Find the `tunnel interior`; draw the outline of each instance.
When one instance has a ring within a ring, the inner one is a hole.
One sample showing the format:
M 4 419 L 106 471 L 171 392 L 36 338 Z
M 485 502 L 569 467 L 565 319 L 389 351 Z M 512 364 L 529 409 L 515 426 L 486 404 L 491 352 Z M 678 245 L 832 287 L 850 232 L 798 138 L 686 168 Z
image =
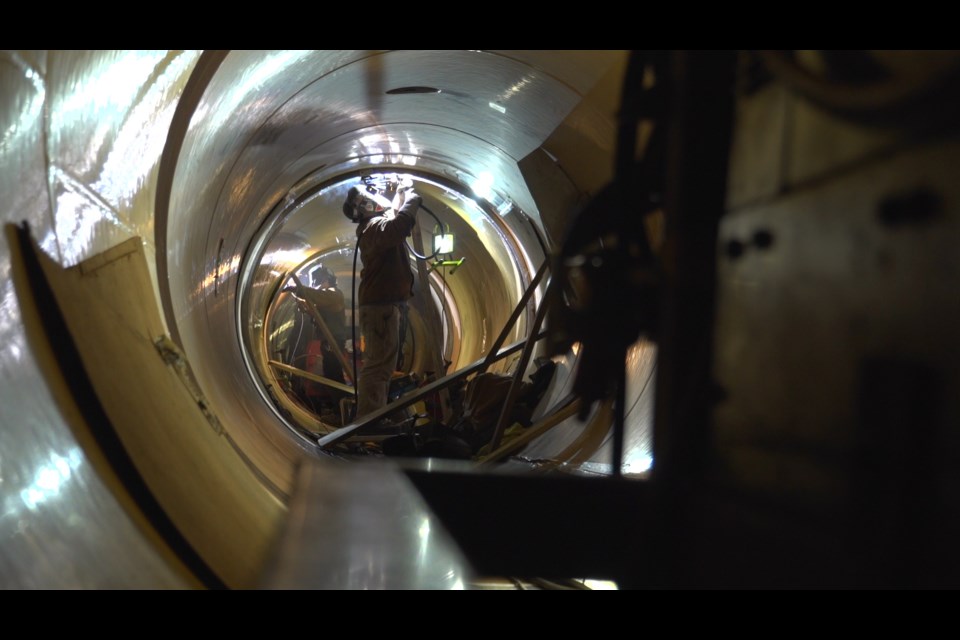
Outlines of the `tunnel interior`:
M 306 243 L 321 250 L 351 251 L 351 224 L 337 211 L 351 180 L 391 172 L 414 176 L 437 220 L 421 215 L 422 246 L 431 247 L 431 223 L 452 225 L 463 266 L 439 284 L 448 288 L 451 307 L 459 310 L 451 372 L 486 355 L 537 269 L 546 261 L 557 231 L 547 226 L 520 165 L 574 109 L 579 95 L 589 92 L 623 57 L 623 52 L 587 52 L 575 56 L 577 65 L 558 65 L 547 52 L 408 52 L 229 52 L 211 74 L 183 136 L 171 184 L 169 209 L 157 211 L 159 234 L 170 242 L 163 255 L 195 255 L 188 270 L 159 267 L 170 286 L 164 300 L 173 334 L 189 355 L 194 374 L 212 403 L 226 407 L 244 406 L 242 415 L 223 417 L 254 464 L 280 487 L 290 487 L 290 461 L 310 445 L 275 428 L 279 416 L 270 410 L 270 367 L 263 360 L 259 328 L 280 281 L 274 271 L 288 271 L 297 265 L 276 263 L 291 256 L 288 235 L 306 236 Z M 508 344 L 524 337 L 546 288 L 542 282 L 506 336 Z M 444 312 L 446 297 L 437 296 L 425 306 L 411 305 L 411 326 L 421 326 L 423 313 Z M 598 109 L 577 119 L 577 127 L 609 125 L 609 115 Z M 520 354 L 493 364 L 492 372 L 511 373 Z M 562 180 L 559 190 L 570 191 L 569 178 L 556 169 L 543 190 Z M 430 66 L 430 84 L 416 78 L 416 69 Z M 530 372 L 543 349 L 540 344 L 526 362 Z M 570 215 L 554 206 L 547 218 Z M 427 85 L 437 91 L 406 90 Z M 244 369 L 256 374 L 237 379 Z M 572 353 L 566 368 L 575 366 Z M 416 363 L 422 374 L 428 365 Z M 562 381 L 554 393 L 564 393 Z
M 269 364 L 285 351 L 299 350 L 302 360 L 306 315 L 286 288 L 296 284 L 291 275 L 297 275 L 301 282 L 310 283 L 311 272 L 321 266 L 332 271 L 343 292 L 350 344 L 360 339 L 359 327 L 352 320 L 357 313 L 355 292 L 363 265 L 358 259 L 355 224 L 342 215 L 342 203 L 350 187 L 398 180 L 398 175 L 425 199 L 422 224 L 417 229 L 419 244 L 407 242 L 415 291 L 422 292 L 429 306 L 410 305 L 397 370 L 418 380 L 440 378 L 482 357 L 511 314 L 510 302 L 518 299 L 534 274 L 525 272 L 531 259 L 504 227 L 495 211 L 490 213 L 469 196 L 434 181 L 404 173 L 369 173 L 360 178 L 344 178 L 293 202 L 262 230 L 267 236 L 253 242 L 263 248 L 244 259 L 254 265 L 238 312 L 248 359 L 254 363 L 253 375 L 262 382 L 265 395 L 280 382 Z M 512 343 L 526 335 L 529 312 L 520 317 L 506 338 Z M 436 235 L 452 236 L 455 243 L 441 254 L 433 248 Z M 334 405 L 330 424 L 321 424 L 313 433 L 326 433 L 334 424 L 346 424 Z M 436 338 L 424 315 L 424 309 L 438 313 L 440 333 Z M 444 368 L 436 372 L 434 359 L 425 356 L 432 351 L 438 352 Z M 501 360 L 491 370 L 498 373 L 509 370 L 509 363 Z M 348 372 L 353 370 L 352 352 L 345 351 Z M 422 272 L 416 266 L 418 259 L 428 267 Z M 420 272 L 428 277 L 420 282 Z M 303 397 L 293 397 L 303 405 Z
M 956 533 L 957 367 L 955 275 L 957 52 L 547 51 L 206 51 L 5 51 L 0 57 L 3 94 L 0 170 L 7 234 L 0 362 L 4 375 L 0 484 L 4 505 L 0 573 L 6 588 L 463 588 L 478 573 L 557 579 L 608 577 L 623 586 L 947 586 L 960 574 L 951 534 Z M 401 371 L 426 378 L 466 371 L 502 344 L 528 343 L 487 367 L 507 380 L 525 380 L 547 361 L 555 367 L 530 422 L 549 426 L 495 466 L 448 460 L 344 460 L 317 444 L 347 422 L 299 408 L 277 363 L 290 348 L 299 310 L 283 289 L 321 264 L 333 271 L 352 311 L 355 229 L 339 210 L 348 187 L 395 176 L 412 181 L 429 209 L 410 242 L 429 250 L 441 229 L 456 238 L 448 260 L 411 260 L 418 277 Z M 42 317 L 57 308 L 101 412 L 92 420 Z M 137 481 L 96 444 L 109 432 Z M 545 314 L 546 341 L 535 337 L 541 312 L 560 299 L 571 306 Z M 33 242 L 14 242 L 13 223 L 28 228 Z

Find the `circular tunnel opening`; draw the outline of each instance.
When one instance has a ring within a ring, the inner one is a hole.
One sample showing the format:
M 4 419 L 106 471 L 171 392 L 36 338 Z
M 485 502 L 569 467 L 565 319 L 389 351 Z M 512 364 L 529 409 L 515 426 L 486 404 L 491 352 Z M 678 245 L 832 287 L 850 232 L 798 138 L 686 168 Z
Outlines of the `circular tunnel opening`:
M 144 237 L 146 256 L 169 336 L 182 353 L 182 380 L 201 425 L 179 419 L 162 398 L 125 379 L 132 396 L 156 399 L 151 414 L 164 414 L 179 429 L 145 428 L 138 413 L 123 427 L 170 448 L 143 447 L 144 469 L 157 472 L 152 487 L 177 522 L 191 529 L 191 542 L 230 585 L 252 585 L 272 534 L 297 486 L 295 472 L 302 455 L 316 452 L 308 434 L 281 421 L 261 375 L 271 354 L 266 335 L 285 273 L 329 265 L 343 288 L 349 241 L 304 241 L 287 222 L 324 199 L 307 202 L 308 189 L 330 196 L 328 213 L 349 234 L 354 230 L 337 210 L 344 185 L 372 170 L 413 170 L 443 219 L 449 201 L 461 265 L 428 273 L 430 295 L 421 297 L 441 311 L 443 352 L 455 369 L 488 350 L 511 309 L 564 227 L 569 201 L 591 191 L 607 156 L 605 110 L 576 110 L 623 52 L 489 51 L 238 51 L 190 52 L 51 51 L 48 56 L 23 55 L 27 75 L 10 79 L 11 105 L 31 110 L 17 125 L 42 127 L 29 135 L 18 129 L 9 145 L 23 196 L 10 206 L 28 208 L 48 231 L 44 246 L 58 245 L 65 264 L 108 250 L 132 234 Z M 85 513 L 68 506 L 71 542 L 115 529 L 120 538 L 104 536 L 94 574 L 140 540 L 124 517 L 102 509 L 114 501 L 77 473 L 73 485 L 93 506 Z M 29 522 L 68 562 L 49 563 L 51 580 L 71 580 L 86 547 L 62 546 L 64 523 L 30 507 Z M 44 407 L 50 399 L 37 391 L 38 414 L 21 419 L 23 461 L 51 451 L 51 431 L 34 427 L 60 418 Z M 541 285 L 507 342 L 526 336 L 531 316 L 540 301 Z M 270 265 L 287 241 L 299 254 L 274 275 Z M 150 566 L 117 566 L 142 586 Z M 414 354 L 429 330 L 414 321 L 410 333 Z M 528 455 L 542 459 L 567 445 L 543 444 Z M 62 424 L 58 428 L 56 448 L 77 445 Z M 48 186 L 56 198 L 53 229 L 45 204 Z M 14 545 L 10 554 L 27 558 L 31 580 L 38 563 Z M 556 384 L 561 395 L 572 373 L 572 363 Z M 13 362 L 21 363 L 22 342 L 12 340 Z M 129 79 L 129 101 L 116 103 L 124 88 L 121 78 Z M 484 270 L 477 256 L 488 255 L 495 266 Z M 142 64 L 153 56 L 163 61 L 151 71 Z M 638 358 L 630 366 L 647 372 L 647 359 Z M 643 405 L 630 414 L 643 427 Z M 35 552 L 37 536 L 20 536 Z M 507 373 L 516 358 L 495 365 Z M 650 385 L 636 390 L 651 399 Z M 571 425 L 571 441 L 583 430 Z M 462 245 L 476 252 L 460 256 Z M 566 143 L 577 153 L 562 153 Z
M 547 259 L 582 191 L 543 144 L 612 61 L 610 54 L 585 54 L 582 78 L 534 52 L 420 51 L 257 52 L 232 51 L 200 67 L 194 91 L 185 91 L 182 147 L 170 148 L 169 205 L 158 196 L 159 225 L 166 244 L 158 247 L 161 293 L 168 322 L 210 404 L 221 416 L 232 443 L 255 473 L 282 498 L 292 489 L 297 460 L 316 453 L 317 434 L 328 428 L 311 413 L 283 401 L 266 336 L 285 274 L 321 262 L 333 264 L 343 293 L 348 252 L 352 258 L 354 227 L 342 214 L 341 205 L 348 186 L 373 173 L 409 173 L 420 182 L 427 205 L 443 219 L 451 208 L 459 265 L 422 276 L 432 294 L 415 297 L 446 319 L 435 332 L 412 316 L 411 341 L 424 334 L 442 342 L 452 372 L 488 352 L 536 273 L 548 273 Z M 640 393 L 648 400 L 631 415 L 648 452 L 651 357 L 639 359 L 640 377 L 630 376 L 629 394 Z M 525 340 L 547 288 L 548 274 L 534 289 L 502 345 Z M 566 167 L 576 174 L 599 166 L 606 154 L 594 139 L 577 135 L 567 142 L 577 148 Z M 540 458 L 578 438 L 583 425 L 563 422 L 529 450 Z M 566 353 L 542 405 L 550 408 L 568 394 L 578 356 Z M 521 354 L 519 348 L 490 370 L 513 374 Z M 395 86 L 442 86 L 440 93 L 387 93 Z M 579 130 L 582 117 L 602 129 L 606 120 L 602 112 L 578 114 L 571 121 Z M 519 374 L 524 378 L 540 365 L 541 344 Z M 295 226 L 313 222 L 326 231 L 314 240 Z M 431 228 L 425 228 L 424 247 L 430 247 Z M 431 82 L 424 82 L 423 69 L 431 69 Z M 421 339 L 410 351 L 420 354 Z
M 390 200 L 402 185 L 411 187 L 424 198 L 416 227 L 406 242 L 411 269 L 415 275 L 414 292 L 401 326 L 401 347 L 391 387 L 391 400 L 485 357 L 513 313 L 515 305 L 532 278 L 524 250 L 497 212 L 465 187 L 430 174 L 382 169 L 349 173 L 315 183 L 308 178 L 274 209 L 254 238 L 244 263 L 238 296 L 238 326 L 249 374 L 283 425 L 297 437 L 311 441 L 348 423 L 352 418 L 355 373 L 362 369 L 364 346 L 357 319 L 356 293 L 364 267 L 357 251 L 356 224 L 342 213 L 342 204 L 351 186 L 375 191 Z M 508 343 L 525 337 L 537 303 L 536 297 L 506 330 Z M 495 362 L 490 371 L 503 372 L 512 368 L 515 358 Z M 436 407 L 420 407 L 435 415 Z

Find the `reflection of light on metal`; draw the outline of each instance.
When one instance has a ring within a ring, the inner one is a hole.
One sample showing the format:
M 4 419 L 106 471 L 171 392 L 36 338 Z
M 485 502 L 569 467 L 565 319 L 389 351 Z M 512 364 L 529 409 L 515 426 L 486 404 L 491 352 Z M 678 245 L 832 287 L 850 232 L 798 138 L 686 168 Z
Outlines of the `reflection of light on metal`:
M 0 150 L 5 150 L 13 148 L 13 141 L 18 134 L 25 133 L 35 130 L 37 120 L 41 114 L 46 95 L 42 77 L 16 56 L 10 58 L 21 67 L 27 80 L 33 85 L 35 92 L 24 107 L 20 108 L 20 115 L 0 136 Z
M 362 145 L 368 149 L 370 149 L 381 142 L 382 138 L 381 134 L 373 134 L 371 135 L 361 136 L 358 141 Z M 378 146 L 375 150 L 379 150 Z
M 651 345 L 645 340 L 641 338 L 631 345 L 626 352 L 626 361 L 628 368 L 633 369 L 637 368 L 641 361 L 647 354 L 647 350 Z
M 277 267 L 281 273 L 291 270 L 289 268 L 285 269 L 284 266 L 294 267 L 301 264 L 308 258 L 311 253 L 310 249 L 283 249 L 274 251 L 265 254 L 261 263 Z
M 630 474 L 638 474 L 647 472 L 652 468 L 653 458 L 647 453 L 634 448 L 627 456 L 622 466 L 622 472 Z
M 79 449 L 74 449 L 65 457 L 53 453 L 50 463 L 41 467 L 37 472 L 33 483 L 20 492 L 21 499 L 28 509 L 34 510 L 41 503 L 54 497 L 59 494 L 61 488 L 72 475 L 72 471 L 77 469 L 82 461 Z
M 625 366 L 630 373 L 628 380 L 628 393 L 632 398 L 644 393 L 647 384 L 652 380 L 652 367 L 656 357 L 656 345 L 641 337 L 628 348 L 625 359 Z M 644 474 L 652 468 L 653 462 L 652 442 L 648 438 L 643 438 L 634 442 L 625 454 L 623 461 L 622 471 L 626 474 Z M 646 375 L 640 375 L 644 371 L 651 372 Z M 627 405 L 632 404 L 628 399 Z
M 402 154 L 400 157 L 399 163 L 407 166 L 416 166 L 420 150 L 413 142 L 408 135 L 406 143 L 407 150 L 406 154 Z
M 478 177 L 474 177 L 461 171 L 457 171 L 457 177 L 465 184 L 469 184 L 476 198 L 484 201 L 495 209 L 501 217 L 511 212 L 514 208 L 513 202 L 494 191 L 493 175 L 487 171 L 481 172 Z M 468 207 L 480 208 L 478 203 L 471 198 L 464 198 L 459 194 L 449 193 L 450 197 L 457 200 L 463 199 Z M 481 216 L 480 224 L 490 224 L 485 216 Z
M 418 538 L 418 549 L 419 563 L 422 567 L 426 564 L 430 549 L 430 537 L 431 529 L 429 519 L 428 517 L 424 517 L 417 530 Z
M 250 187 L 253 183 L 255 176 L 256 168 L 250 167 L 235 179 L 231 181 L 231 187 L 228 196 L 229 206 L 232 208 L 240 208 L 249 191 Z
M 215 287 L 218 282 L 222 283 L 230 273 L 236 271 L 239 267 L 242 256 L 235 255 L 215 266 L 214 269 L 205 276 L 194 291 L 194 295 L 199 296 L 203 296 L 206 291 Z
M 199 295 L 202 295 L 204 291 L 208 289 L 213 287 L 217 279 L 217 275 L 215 271 L 214 273 L 209 273 L 201 280 L 200 284 L 195 293 Z
M 97 194 L 65 172 L 53 167 L 53 173 L 64 190 L 56 196 L 56 231 L 63 260 L 69 265 L 79 260 L 100 226 L 106 221 L 132 235 L 136 232 L 117 216 L 117 212 Z
M 105 109 L 112 109 L 118 112 L 125 110 L 137 97 L 143 87 L 145 79 L 149 78 L 155 67 L 167 54 L 167 50 L 130 50 L 123 53 L 121 57 L 102 67 L 97 69 L 97 73 L 85 76 L 77 81 L 69 95 L 57 108 L 53 118 L 59 121 L 68 121 L 74 117 L 84 118 L 89 115 L 90 106 L 94 105 L 102 114 Z M 110 130 L 110 119 L 104 116 L 98 138 L 102 139 Z
M 507 101 L 521 91 L 521 90 L 532 82 L 533 76 L 529 75 L 525 76 L 515 83 L 499 96 L 498 101 L 502 103 Z
M 616 582 L 606 580 L 586 579 L 583 580 L 583 584 L 593 590 L 618 590 L 618 586 Z
M 269 340 L 272 341 L 276 340 L 278 336 L 287 331 L 291 329 L 295 324 L 293 320 L 290 320 L 277 327 L 274 331 L 269 334 Z
M 9 274 L 9 268 L 0 268 L 0 280 L 3 284 L 3 293 L 0 302 L 0 343 L 10 350 L 16 361 L 20 360 L 21 350 L 17 344 L 23 340 L 23 334 L 19 331 L 21 319 L 18 303 L 12 280 Z
M 239 112 L 243 111 L 249 100 L 249 94 L 260 89 L 265 82 L 271 78 L 282 73 L 287 67 L 297 64 L 303 58 L 313 55 L 314 51 L 306 50 L 285 50 L 269 55 L 260 63 L 252 66 L 253 71 L 247 71 L 246 75 L 238 75 L 237 81 L 233 85 L 233 90 L 223 97 L 222 101 L 214 111 L 214 119 L 211 124 L 212 129 L 216 129 L 226 124 L 227 119 L 237 117 Z M 193 121 L 198 121 L 198 116 L 194 115 Z M 248 107 L 252 110 L 256 108 L 252 104 Z M 205 112 L 207 106 L 202 104 Z
M 487 171 L 483 171 L 479 175 L 471 184 L 471 189 L 475 192 L 477 196 L 485 199 L 489 199 L 493 193 L 492 189 L 493 185 L 493 175 Z
M 579 342 L 575 342 L 571 345 L 570 350 L 574 356 L 579 356 L 580 344 Z
M 495 110 L 505 114 L 507 109 L 503 106 L 497 103 L 493 102 L 488 102 L 489 106 Z
M 175 110 L 175 103 L 170 103 L 156 116 L 143 121 L 131 117 L 126 120 L 106 161 L 99 181 L 92 185 L 101 195 L 117 207 L 130 204 L 126 201 L 142 188 L 143 180 L 153 168 L 163 149 L 166 141 L 165 133 Z
M 142 188 L 143 181 L 157 163 L 166 142 L 166 134 L 177 103 L 168 101 L 165 107 L 157 111 L 157 106 L 164 104 L 166 95 L 197 57 L 196 53 L 176 55 L 156 81 L 151 83 L 147 92 L 124 120 L 105 162 L 99 180 L 91 187 L 118 208 Z M 137 84 L 142 83 L 142 78 L 134 78 Z

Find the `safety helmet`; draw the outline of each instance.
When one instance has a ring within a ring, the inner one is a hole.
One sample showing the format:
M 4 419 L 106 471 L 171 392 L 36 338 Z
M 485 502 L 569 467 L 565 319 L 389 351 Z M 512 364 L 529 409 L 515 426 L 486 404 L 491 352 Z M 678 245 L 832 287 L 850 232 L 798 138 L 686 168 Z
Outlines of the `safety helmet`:
M 316 288 L 325 282 L 330 286 L 336 286 L 337 280 L 335 274 L 327 267 L 321 264 L 315 268 L 310 272 L 311 278 L 311 285 Z
M 344 215 L 353 221 L 358 222 L 366 218 L 380 214 L 390 208 L 390 203 L 374 189 L 361 189 L 354 186 L 349 189 L 346 199 L 343 205 L 343 211 Z

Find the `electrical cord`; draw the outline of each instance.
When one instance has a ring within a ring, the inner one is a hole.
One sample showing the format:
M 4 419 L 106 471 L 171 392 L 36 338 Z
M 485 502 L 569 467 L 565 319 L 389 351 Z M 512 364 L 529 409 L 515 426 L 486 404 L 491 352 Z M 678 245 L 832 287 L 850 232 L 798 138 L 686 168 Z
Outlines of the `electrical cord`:
M 305 322 L 301 320 L 297 325 L 298 329 L 297 336 L 293 344 L 292 354 L 295 354 L 300 350 L 300 342 L 303 337 Z M 296 287 L 286 287 L 280 291 L 283 293 L 291 293 L 296 291 Z M 291 359 L 292 362 L 296 362 L 300 357 L 306 357 L 306 353 L 302 356 L 298 356 L 294 355 Z
M 441 323 L 447 323 L 446 314 L 446 300 L 447 286 L 445 276 L 446 267 L 441 265 L 441 280 L 442 284 L 441 293 Z M 443 352 L 441 356 L 445 357 L 446 345 L 446 341 L 444 340 L 444 336 L 440 335 L 443 342 Z M 442 324 L 441 326 L 441 333 L 442 331 Z
M 433 253 L 428 256 L 421 255 L 414 250 L 407 241 L 407 247 L 411 254 L 415 256 L 417 259 L 424 260 L 430 260 L 437 256 L 440 252 L 439 247 L 435 247 Z M 424 210 L 432 216 L 438 225 L 441 229 L 444 227 L 434 212 L 421 203 L 419 207 Z
M 356 329 L 358 322 L 356 315 L 356 299 L 357 295 L 356 280 L 356 269 L 359 243 L 362 232 L 358 235 L 354 250 L 352 271 L 351 294 L 351 348 L 353 369 L 352 376 L 355 382 L 354 387 L 354 412 L 359 404 L 359 397 L 358 393 L 359 383 L 358 361 L 357 360 L 358 344 L 356 334 Z

